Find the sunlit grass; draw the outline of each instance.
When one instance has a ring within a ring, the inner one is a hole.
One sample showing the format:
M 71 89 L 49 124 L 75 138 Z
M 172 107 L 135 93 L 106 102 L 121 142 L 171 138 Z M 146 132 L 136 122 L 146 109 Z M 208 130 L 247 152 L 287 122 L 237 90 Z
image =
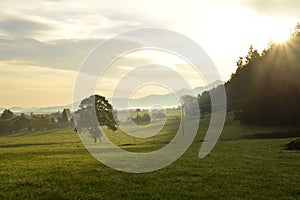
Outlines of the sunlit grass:
M 72 130 L 56 130 L 19 133 L 0 137 L 0 199 L 300 199 L 300 176 L 299 172 L 300 160 L 300 152 L 284 150 L 284 145 L 293 139 L 272 139 L 248 140 L 241 138 L 243 135 L 285 130 L 281 128 L 271 127 L 251 127 L 240 125 L 238 121 L 233 121 L 229 115 L 221 138 L 211 153 L 205 159 L 199 159 L 198 154 L 205 131 L 209 122 L 208 116 L 202 120 L 199 131 L 192 145 L 182 157 L 167 167 L 155 172 L 144 174 L 129 174 L 117 171 L 105 166 L 91 156 L 81 143 L 77 134 Z M 144 151 L 159 148 L 166 141 L 173 137 L 175 127 L 178 123 L 174 117 L 157 136 L 145 141 L 129 141 L 127 136 L 120 136 L 115 132 L 111 132 L 111 139 L 120 144 L 135 142 L 135 145 L 128 145 L 125 149 L 133 149 L 137 146 Z

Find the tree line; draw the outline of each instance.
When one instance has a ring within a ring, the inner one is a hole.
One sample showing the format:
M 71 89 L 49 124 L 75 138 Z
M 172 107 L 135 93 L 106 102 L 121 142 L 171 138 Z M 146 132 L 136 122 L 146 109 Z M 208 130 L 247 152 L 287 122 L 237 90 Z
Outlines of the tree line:
M 243 123 L 257 125 L 298 125 L 300 121 L 300 59 L 300 26 L 298 22 L 288 41 L 279 44 L 271 42 L 261 53 L 251 45 L 246 56 L 238 58 L 236 72 L 232 74 L 230 79 L 224 84 L 227 97 L 227 110 L 235 113 L 235 119 L 239 119 Z M 199 107 L 202 113 L 209 113 L 211 110 L 210 93 L 217 92 L 219 88 L 217 87 L 209 91 L 204 92 L 198 96 Z
M 35 114 L 31 113 L 30 115 L 25 115 L 24 113 L 18 114 L 13 113 L 13 112 L 8 109 L 5 109 L 2 113 L 0 117 L 0 134 L 2 133 L 6 133 L 22 131 L 38 130 L 49 129 L 63 128 L 74 127 L 74 125 L 70 110 L 68 109 L 64 109 L 62 113 L 59 112 L 50 114 Z

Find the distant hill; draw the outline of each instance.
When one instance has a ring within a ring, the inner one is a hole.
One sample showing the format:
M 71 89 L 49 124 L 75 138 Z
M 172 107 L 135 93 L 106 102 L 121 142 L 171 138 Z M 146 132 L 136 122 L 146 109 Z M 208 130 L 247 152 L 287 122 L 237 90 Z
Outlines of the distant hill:
M 204 91 L 210 90 L 211 89 L 221 84 L 223 84 L 224 83 L 220 81 L 216 81 L 211 84 L 205 87 L 198 87 L 194 89 L 191 91 L 187 89 L 182 89 L 178 91 L 175 93 L 170 93 L 162 95 L 151 95 L 144 97 L 136 99 L 132 99 L 120 98 L 114 99 L 108 98 L 109 102 L 112 103 L 115 108 L 120 109 L 124 109 L 124 105 L 126 105 L 126 103 L 129 103 L 129 107 L 135 108 L 139 107 L 140 108 L 147 108 L 151 107 L 155 105 L 159 105 L 163 107 L 171 108 L 172 107 L 176 107 L 180 105 L 179 98 L 185 95 L 191 95 L 196 96 Z
M 133 108 L 146 108 L 150 107 L 154 105 L 159 105 L 163 107 L 176 107 L 181 103 L 177 100 L 176 95 L 179 98 L 185 95 L 192 95 L 196 96 L 204 91 L 211 89 L 223 83 L 222 81 L 216 81 L 211 84 L 205 87 L 198 87 L 190 91 L 188 89 L 184 89 L 180 90 L 175 93 L 171 93 L 162 95 L 151 95 L 144 97 L 136 99 L 129 99 L 129 106 Z M 30 108 L 15 107 L 7 108 L 16 113 L 21 113 L 30 114 L 31 112 L 37 114 L 46 114 L 55 112 L 59 111 L 62 112 L 66 108 L 73 110 L 73 103 L 68 105 L 59 106 L 43 107 L 28 107 Z M 122 98 L 118 98 L 114 99 L 108 98 L 108 102 L 113 103 L 114 108 L 119 109 L 123 109 L 124 102 L 128 102 L 128 99 Z M 80 101 L 75 104 L 75 111 L 79 108 Z M 1 113 L 6 108 L 0 108 Z
M 62 106 L 42 107 L 30 107 L 26 108 L 20 107 L 15 107 L 7 108 L 10 110 L 14 112 L 15 113 L 23 113 L 28 114 L 32 113 L 39 114 L 46 114 L 55 112 L 59 111 L 61 112 L 64 110 L 62 109 L 69 108 L 71 111 L 72 109 L 72 104 L 68 105 Z M 1 113 L 6 108 L 0 108 Z

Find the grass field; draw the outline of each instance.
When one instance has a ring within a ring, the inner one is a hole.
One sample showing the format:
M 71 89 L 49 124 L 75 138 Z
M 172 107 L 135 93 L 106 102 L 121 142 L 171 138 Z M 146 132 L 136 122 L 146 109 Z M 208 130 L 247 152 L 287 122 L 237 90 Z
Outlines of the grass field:
M 0 199 L 300 199 L 300 151 L 286 151 L 283 146 L 293 138 L 265 139 L 248 139 L 242 136 L 263 133 L 293 132 L 297 128 L 263 127 L 252 127 L 240 125 L 238 121 L 233 121 L 230 115 L 226 122 L 221 138 L 211 153 L 203 159 L 198 158 L 199 149 L 210 119 L 205 118 L 192 145 L 182 157 L 167 167 L 155 172 L 143 174 L 131 174 L 120 172 L 105 166 L 91 156 L 82 144 L 77 134 L 72 130 L 52 130 L 18 133 L 0 136 Z M 156 136 L 147 140 L 134 140 L 125 136 L 120 136 L 121 132 L 113 132 L 109 133 L 110 138 L 121 147 L 132 151 L 136 148 L 147 151 L 159 148 L 171 139 L 178 124 L 178 120 L 174 118 L 167 121 L 165 128 Z

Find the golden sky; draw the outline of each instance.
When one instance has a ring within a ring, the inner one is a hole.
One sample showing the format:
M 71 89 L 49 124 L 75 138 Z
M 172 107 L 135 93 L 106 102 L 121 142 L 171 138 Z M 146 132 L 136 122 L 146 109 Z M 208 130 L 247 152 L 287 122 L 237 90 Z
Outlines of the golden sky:
M 49 0 L 45 1 L 39 0 L 24 1 L 10 0 L 0 0 L 0 107 L 20 106 L 24 107 L 64 105 L 72 103 L 72 96 L 78 70 L 90 51 L 101 42 L 125 31 L 147 27 L 164 28 L 183 34 L 196 42 L 205 50 L 215 63 L 223 81 L 228 80 L 231 73 L 235 71 L 235 64 L 239 56 L 244 56 L 250 44 L 252 44 L 261 51 L 270 41 L 281 42 L 288 38 L 290 31 L 299 20 L 300 2 L 292 0 L 205 0 L 178 1 L 172 0 L 154 1 L 138 0 L 124 1 L 92 0 L 88 1 L 72 0 Z M 199 82 L 199 77 L 180 59 L 157 52 L 148 51 L 129 55 L 118 62 L 118 66 L 109 70 L 100 82 L 102 94 L 109 97 L 116 81 L 135 64 L 141 62 L 171 65 L 189 80 L 192 87 L 202 86 L 206 81 Z M 148 86 L 144 93 L 141 89 L 134 97 L 139 97 L 151 94 L 151 90 Z M 165 89 L 159 91 L 156 87 L 155 92 L 165 93 Z

